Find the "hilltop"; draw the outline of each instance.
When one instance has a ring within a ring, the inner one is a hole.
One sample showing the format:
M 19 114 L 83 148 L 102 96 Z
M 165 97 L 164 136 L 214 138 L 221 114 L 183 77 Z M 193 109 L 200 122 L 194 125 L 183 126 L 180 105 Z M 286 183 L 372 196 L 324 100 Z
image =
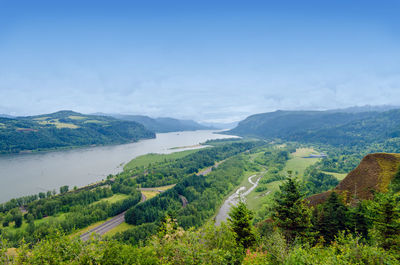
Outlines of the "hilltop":
M 129 121 L 123 121 L 110 117 L 87 115 L 71 111 L 60 111 L 55 113 L 33 116 L 10 118 L 0 118 L 0 153 L 14 153 L 26 151 L 36 151 L 60 148 L 95 145 L 118 144 L 138 141 L 139 139 L 154 138 L 155 134 L 137 122 Z
M 319 204 L 325 201 L 333 191 L 341 194 L 347 203 L 353 203 L 360 200 L 372 199 L 375 192 L 388 192 L 388 187 L 398 170 L 400 165 L 400 154 L 390 153 L 376 153 L 374 154 L 370 154 L 364 157 L 359 165 L 344 178 L 333 190 L 311 196 L 307 199 L 311 205 Z

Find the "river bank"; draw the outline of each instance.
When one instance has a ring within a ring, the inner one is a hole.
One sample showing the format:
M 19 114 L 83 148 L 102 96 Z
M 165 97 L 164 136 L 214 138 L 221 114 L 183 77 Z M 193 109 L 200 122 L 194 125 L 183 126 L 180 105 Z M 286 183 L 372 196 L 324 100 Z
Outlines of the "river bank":
M 123 165 L 138 156 L 150 153 L 162 153 L 166 154 L 179 151 L 194 149 L 200 144 L 208 140 L 230 138 L 232 135 L 227 135 L 217 134 L 210 130 L 203 130 L 201 131 L 192 131 L 175 133 L 161 133 L 157 134 L 155 139 L 148 139 L 133 143 L 109 146 L 101 146 L 66 150 L 54 152 L 35 153 L 12 155 L 4 155 L 0 156 L 0 195 L 0 202 L 4 202 L 12 198 L 43 192 L 54 189 L 58 191 L 59 187 L 64 185 L 75 186 L 84 186 L 105 179 L 108 174 L 115 174 L 123 170 Z M 189 147 L 175 149 L 173 147 Z

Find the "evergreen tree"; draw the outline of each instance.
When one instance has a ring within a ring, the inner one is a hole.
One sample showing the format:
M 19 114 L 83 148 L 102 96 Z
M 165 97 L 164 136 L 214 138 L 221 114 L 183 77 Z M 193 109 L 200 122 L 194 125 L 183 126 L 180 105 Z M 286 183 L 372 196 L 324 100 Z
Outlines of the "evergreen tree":
M 233 206 L 230 212 L 228 221 L 231 229 L 235 234 L 236 241 L 238 245 L 243 246 L 244 249 L 247 249 L 252 246 L 255 242 L 255 233 L 251 224 L 253 217 L 253 213 L 249 210 L 244 202 L 240 201 L 237 206 Z
M 332 192 L 325 203 L 322 206 L 318 214 L 317 220 L 315 228 L 324 238 L 328 243 L 334 240 L 336 235 L 340 231 L 346 230 L 348 221 L 348 210 L 339 197 L 337 193 Z
M 311 209 L 305 205 L 303 201 L 303 197 L 300 191 L 298 182 L 294 179 L 288 178 L 280 188 L 280 190 L 275 199 L 275 203 L 272 209 L 272 218 L 276 225 L 281 228 L 288 242 L 293 242 L 296 237 L 299 237 L 305 239 L 311 236 L 310 232 L 311 224 Z
M 367 238 L 368 236 L 368 231 L 371 226 L 371 222 L 367 216 L 368 209 L 367 208 L 363 202 L 359 202 L 359 203 L 356 207 L 350 208 L 349 224 L 348 227 L 355 233 L 363 237 L 363 238 Z
M 376 197 L 377 205 L 376 203 L 374 226 L 381 238 L 381 244 L 383 248 L 388 249 L 400 253 L 400 212 L 399 207 L 398 196 L 390 193 L 386 194 L 380 194 Z

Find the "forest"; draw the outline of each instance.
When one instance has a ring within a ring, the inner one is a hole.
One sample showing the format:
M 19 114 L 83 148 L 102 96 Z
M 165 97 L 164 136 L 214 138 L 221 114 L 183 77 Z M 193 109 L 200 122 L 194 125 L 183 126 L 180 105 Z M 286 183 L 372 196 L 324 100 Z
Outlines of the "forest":
M 256 225 L 252 224 L 253 214 L 242 201 L 230 211 L 228 222 L 216 227 L 209 222 L 197 229 L 182 229 L 174 217 L 166 216 L 156 229 L 156 233 L 144 244 L 136 246 L 112 239 L 101 240 L 95 239 L 85 243 L 79 240 L 64 235 L 56 230 L 32 247 L 23 242 L 14 256 L 7 255 L 7 241 L 3 239 L 0 245 L 0 261 L 4 264 L 254 264 L 400 264 L 400 250 L 400 212 L 399 208 L 400 174 L 399 172 L 390 185 L 390 192 L 383 194 L 377 194 L 373 200 L 364 201 L 352 206 L 344 205 L 339 195 L 333 192 L 327 201 L 315 208 L 308 207 L 303 200 L 304 196 L 296 179 L 289 178 L 284 181 L 271 206 L 270 216 L 266 221 Z
M 213 166 L 215 162 L 220 161 L 263 144 L 263 141 L 243 141 L 239 142 L 235 142 L 228 144 L 219 145 L 212 148 L 206 148 L 177 160 L 154 163 L 145 168 L 143 167 L 125 168 L 124 172 L 119 175 L 131 176 L 135 178 L 137 183 L 144 187 L 154 187 L 175 184 L 186 176 L 197 172 L 201 169 L 208 167 Z

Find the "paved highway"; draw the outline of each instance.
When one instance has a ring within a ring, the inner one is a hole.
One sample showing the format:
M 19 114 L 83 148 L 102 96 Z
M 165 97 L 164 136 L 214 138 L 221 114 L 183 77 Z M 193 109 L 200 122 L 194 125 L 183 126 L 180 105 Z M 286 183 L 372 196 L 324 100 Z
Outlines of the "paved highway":
M 102 235 L 104 234 L 113 228 L 119 225 L 124 222 L 124 218 L 125 212 L 122 213 L 105 222 L 100 225 L 81 235 L 80 237 L 82 241 L 87 241 L 93 234 Z

